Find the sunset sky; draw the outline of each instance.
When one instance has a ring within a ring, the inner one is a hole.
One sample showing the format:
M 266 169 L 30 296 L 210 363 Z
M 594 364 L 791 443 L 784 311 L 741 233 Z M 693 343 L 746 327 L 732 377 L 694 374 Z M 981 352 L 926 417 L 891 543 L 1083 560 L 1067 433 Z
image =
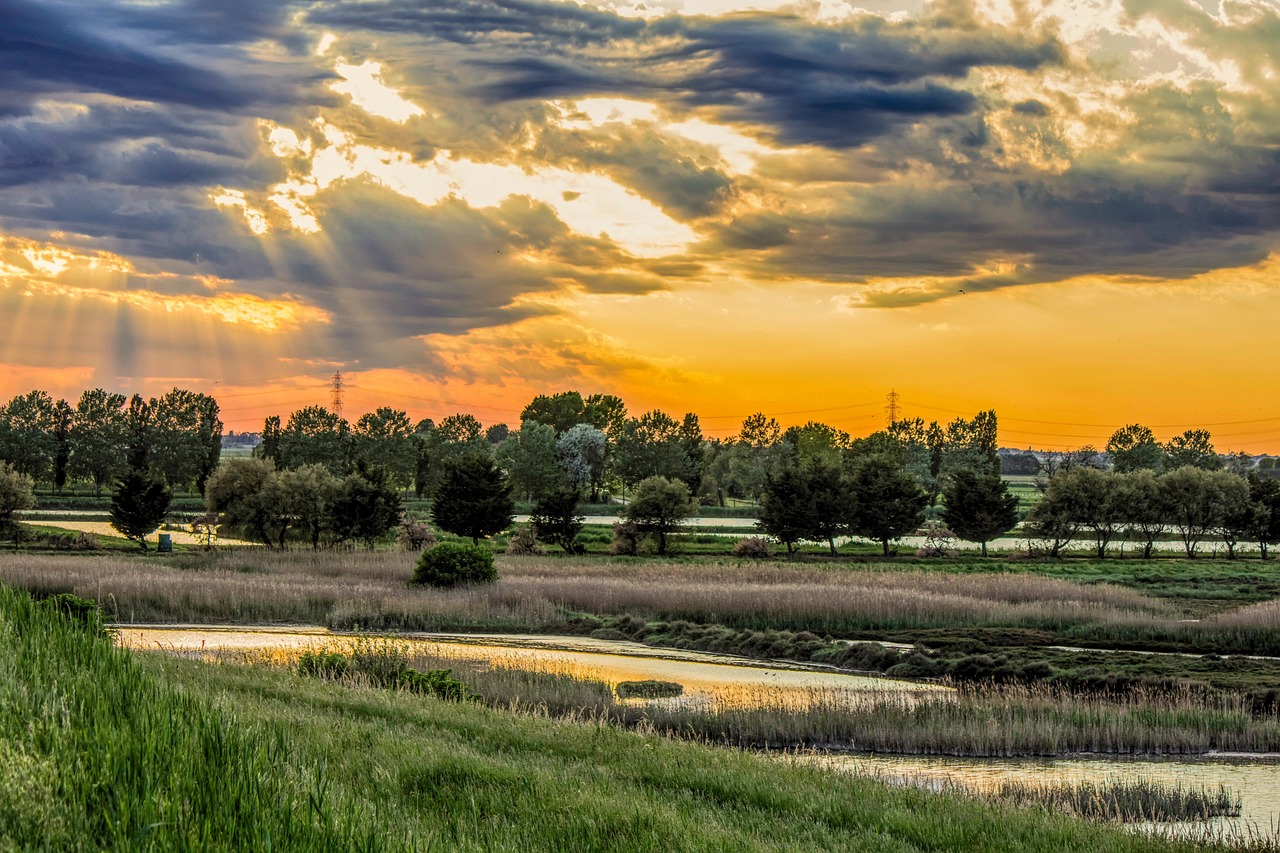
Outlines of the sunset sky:
M 87 386 L 154 395 L 176 385 L 216 395 L 229 429 L 258 430 L 264 416 L 328 401 L 329 376 L 342 370 L 349 418 L 382 404 L 437 418 L 460 410 L 512 426 L 532 395 L 569 389 L 620 394 L 631 410 L 697 411 L 709 436 L 730 436 L 757 409 L 787 424 L 819 419 L 860 436 L 884 425 L 885 394 L 896 388 L 904 415 L 944 420 L 995 407 L 1004 445 L 1055 448 L 1104 443 L 1116 426 L 1142 421 L 1162 439 L 1187 427 L 1209 427 L 1220 450 L 1280 451 L 1280 76 L 1280 5 L 1266 0 L 803 0 L 417 0 L 0 2 L 0 401 L 36 387 L 74 399 Z

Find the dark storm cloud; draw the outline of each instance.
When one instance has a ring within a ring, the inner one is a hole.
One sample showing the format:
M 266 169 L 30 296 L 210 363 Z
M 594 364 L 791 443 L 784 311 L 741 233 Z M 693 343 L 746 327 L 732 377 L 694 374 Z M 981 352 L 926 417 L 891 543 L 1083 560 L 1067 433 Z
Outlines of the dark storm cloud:
M 740 15 L 723 18 L 666 18 L 644 23 L 558 2 L 419 4 L 399 0 L 314 13 L 315 22 L 414 34 L 494 52 L 492 56 L 466 58 L 480 76 L 474 91 L 489 102 L 580 97 L 597 94 L 655 98 L 677 109 L 710 108 L 729 120 L 753 123 L 786 144 L 817 144 L 840 148 L 856 147 L 921 118 L 972 114 L 980 105 L 974 95 L 954 83 L 975 68 L 989 66 L 1031 69 L 1064 61 L 1065 49 L 1053 36 L 1003 33 L 913 23 L 893 24 L 881 19 L 835 28 L 780 15 Z

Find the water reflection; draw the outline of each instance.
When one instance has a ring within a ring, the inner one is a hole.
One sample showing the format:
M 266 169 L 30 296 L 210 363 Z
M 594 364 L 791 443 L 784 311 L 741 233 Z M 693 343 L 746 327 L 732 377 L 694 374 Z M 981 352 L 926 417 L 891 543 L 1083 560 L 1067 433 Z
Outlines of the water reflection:
M 1240 795 L 1242 809 L 1239 818 L 1219 818 L 1191 823 L 1135 824 L 1136 829 L 1196 838 L 1204 837 L 1243 841 L 1263 837 L 1274 837 L 1280 827 L 1280 756 L 1252 757 L 1211 756 L 1199 759 L 1114 758 L 977 759 L 939 756 L 819 755 L 798 758 L 827 768 L 878 778 L 897 784 L 914 784 L 939 789 L 955 786 L 986 794 L 1008 782 L 1036 784 L 1089 782 L 1094 783 L 1143 780 L 1211 791 L 1223 786 Z
M 766 665 L 731 656 L 683 650 L 659 649 L 632 642 L 573 637 L 520 635 L 409 634 L 396 636 L 395 642 L 405 644 L 405 654 L 496 662 L 507 668 L 552 669 L 613 684 L 625 681 L 659 680 L 680 683 L 685 689 L 679 703 L 718 707 L 748 707 L 769 705 L 802 709 L 820 700 L 828 704 L 864 703 L 880 700 L 889 695 L 905 697 L 949 694 L 951 690 L 933 685 L 846 674 L 833 669 L 778 662 Z M 357 641 L 350 635 L 329 633 L 326 629 L 214 628 L 202 626 L 126 626 L 119 628 L 120 643 L 128 648 L 211 653 L 280 651 L 294 653 L 323 648 L 340 650 Z

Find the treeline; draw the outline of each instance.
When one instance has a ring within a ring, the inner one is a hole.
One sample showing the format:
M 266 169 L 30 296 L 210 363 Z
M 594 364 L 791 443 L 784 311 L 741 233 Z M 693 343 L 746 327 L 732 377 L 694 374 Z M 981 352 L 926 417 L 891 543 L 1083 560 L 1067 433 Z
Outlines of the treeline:
M 84 391 L 75 405 L 38 390 L 11 399 L 0 411 L 0 460 L 16 473 L 60 493 L 71 482 L 91 483 L 97 495 L 130 470 L 154 470 L 172 489 L 203 489 L 206 480 L 220 462 L 222 427 L 218 402 L 209 395 L 176 388 L 157 398 L 130 397 L 98 388 Z
M 1210 470 L 1188 464 L 1163 473 L 1146 467 L 1130 470 L 1103 470 L 1086 465 L 1075 465 L 1060 469 L 1049 478 L 1043 498 L 1033 507 L 1027 520 L 1027 535 L 1044 554 L 1056 557 L 1077 538 L 1090 538 L 1100 559 L 1120 539 L 1138 542 L 1144 557 L 1150 558 L 1156 541 L 1171 533 L 1178 535 L 1187 556 L 1193 559 L 1206 539 L 1221 540 L 1233 560 L 1242 542 L 1256 544 L 1265 560 L 1271 547 L 1280 544 L 1280 480 L 1259 476 L 1256 471 L 1243 476 L 1228 470 Z

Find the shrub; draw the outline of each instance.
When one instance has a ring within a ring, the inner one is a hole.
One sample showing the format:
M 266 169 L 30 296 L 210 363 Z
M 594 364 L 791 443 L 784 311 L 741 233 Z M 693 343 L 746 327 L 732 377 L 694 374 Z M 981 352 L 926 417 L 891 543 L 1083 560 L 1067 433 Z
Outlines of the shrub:
M 631 521 L 625 521 L 613 523 L 613 539 L 610 545 L 609 554 L 616 556 L 634 556 L 640 553 L 640 547 L 646 535 Z
M 638 698 L 649 699 L 679 697 L 683 692 L 683 685 L 673 682 L 654 680 L 645 680 L 643 681 L 625 681 L 618 684 L 616 690 L 618 696 L 622 699 Z
M 524 556 L 545 554 L 545 550 L 539 542 L 536 529 L 531 525 L 518 525 L 509 537 L 506 552 L 509 555 Z
M 765 559 L 773 557 L 772 547 L 765 537 L 747 537 L 737 541 L 732 550 L 732 556 L 742 558 Z
M 438 542 L 437 538 L 427 523 L 407 514 L 402 517 L 397 534 L 397 542 L 400 548 L 407 551 L 419 552 L 435 546 Z
M 298 663 L 298 673 L 328 679 L 340 679 L 349 674 L 351 667 L 351 661 L 344 655 L 333 652 L 307 652 L 300 656 Z
M 498 579 L 492 553 L 486 549 L 473 545 L 445 542 L 425 551 L 419 558 L 412 583 L 439 588 L 449 588 L 461 584 L 491 583 Z

